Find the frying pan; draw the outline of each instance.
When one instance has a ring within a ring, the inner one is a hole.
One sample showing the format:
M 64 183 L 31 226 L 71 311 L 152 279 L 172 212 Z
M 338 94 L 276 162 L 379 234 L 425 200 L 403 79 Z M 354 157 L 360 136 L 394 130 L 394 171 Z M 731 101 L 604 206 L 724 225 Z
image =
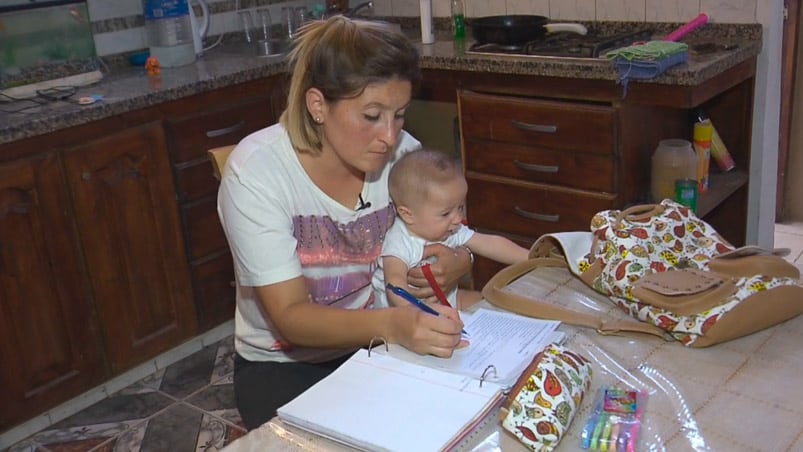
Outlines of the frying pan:
M 548 17 L 533 15 L 503 15 L 499 16 L 489 16 L 476 18 L 471 21 L 472 36 L 480 44 L 492 43 L 502 45 L 520 45 L 541 38 L 548 32 L 563 31 L 575 32 L 583 35 L 587 33 L 586 27 L 577 23 L 549 23 Z

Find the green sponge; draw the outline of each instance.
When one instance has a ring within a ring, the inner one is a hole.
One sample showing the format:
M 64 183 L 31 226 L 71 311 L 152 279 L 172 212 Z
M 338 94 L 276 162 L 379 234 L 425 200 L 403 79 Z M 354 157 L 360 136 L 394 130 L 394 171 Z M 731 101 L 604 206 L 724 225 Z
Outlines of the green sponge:
M 688 45 L 684 43 L 665 41 L 649 41 L 642 44 L 625 47 L 608 52 L 604 55 L 609 59 L 623 59 L 628 61 L 641 60 L 641 61 L 658 60 L 670 57 L 677 54 L 683 53 L 688 51 Z

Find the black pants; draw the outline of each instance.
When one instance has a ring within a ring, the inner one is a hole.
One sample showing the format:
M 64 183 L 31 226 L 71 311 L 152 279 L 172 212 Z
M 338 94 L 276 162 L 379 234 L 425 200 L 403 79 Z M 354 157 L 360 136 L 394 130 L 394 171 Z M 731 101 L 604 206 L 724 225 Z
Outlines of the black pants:
M 349 358 L 350 354 L 334 360 L 316 364 L 295 362 L 288 363 L 248 361 L 237 354 L 234 360 L 234 387 L 236 404 L 244 425 L 249 430 L 255 429 L 276 415 L 276 410 L 328 375 Z

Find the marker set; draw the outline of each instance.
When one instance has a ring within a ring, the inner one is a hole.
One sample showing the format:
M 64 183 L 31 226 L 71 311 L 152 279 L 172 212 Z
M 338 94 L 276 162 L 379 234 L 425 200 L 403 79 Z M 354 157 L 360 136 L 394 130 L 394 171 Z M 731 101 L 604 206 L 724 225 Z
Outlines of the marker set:
M 598 450 L 602 452 L 635 452 L 638 439 L 638 435 L 646 402 L 646 393 L 612 386 L 603 386 L 598 391 L 595 397 L 593 410 L 590 414 L 582 432 L 582 445 L 584 449 Z

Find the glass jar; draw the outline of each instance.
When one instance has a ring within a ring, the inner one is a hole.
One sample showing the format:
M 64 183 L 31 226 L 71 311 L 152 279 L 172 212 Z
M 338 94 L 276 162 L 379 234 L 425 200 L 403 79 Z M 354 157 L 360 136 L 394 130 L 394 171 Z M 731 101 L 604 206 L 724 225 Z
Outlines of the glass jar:
M 658 203 L 667 198 L 675 199 L 675 181 L 685 179 L 696 179 L 697 167 L 697 158 L 690 141 L 679 139 L 665 139 L 660 142 L 652 157 L 651 180 L 651 194 L 653 202 Z

